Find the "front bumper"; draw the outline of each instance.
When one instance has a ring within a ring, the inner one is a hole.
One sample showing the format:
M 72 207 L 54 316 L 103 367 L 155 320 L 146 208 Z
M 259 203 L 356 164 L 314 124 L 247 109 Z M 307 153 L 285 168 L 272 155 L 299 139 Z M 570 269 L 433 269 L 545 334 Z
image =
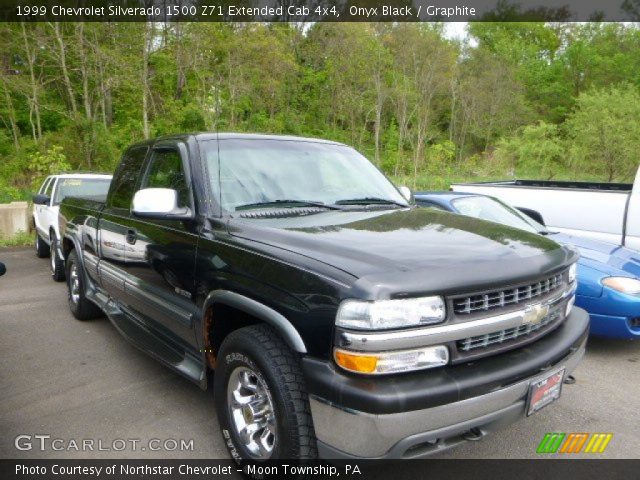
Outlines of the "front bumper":
M 627 316 L 603 315 L 590 313 L 591 323 L 591 335 L 623 339 L 636 339 L 640 338 L 640 314 L 634 317 Z
M 576 296 L 576 305 L 588 311 L 590 315 L 591 323 L 590 331 L 592 335 L 625 339 L 640 339 L 640 298 L 618 292 L 605 287 L 601 297 Z
M 474 362 L 394 377 L 366 378 L 346 374 L 336 369 L 328 362 L 306 359 L 303 363 L 320 455 L 325 458 L 414 458 L 429 455 L 468 440 L 476 440 L 503 424 L 512 422 L 524 416 L 529 385 L 554 369 L 565 367 L 567 375 L 577 366 L 584 354 L 589 328 L 589 318 L 585 311 L 575 308 L 562 325 L 542 339 L 524 347 Z

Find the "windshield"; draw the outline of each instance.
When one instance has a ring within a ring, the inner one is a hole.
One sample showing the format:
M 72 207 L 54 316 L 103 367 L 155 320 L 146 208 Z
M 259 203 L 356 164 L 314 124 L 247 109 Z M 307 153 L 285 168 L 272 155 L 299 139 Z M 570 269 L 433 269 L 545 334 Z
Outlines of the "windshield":
M 546 232 L 546 228 L 532 219 L 494 198 L 482 196 L 467 196 L 451 200 L 456 211 L 464 215 L 470 216 L 506 225 L 515 228 L 535 233 L 539 233 Z
M 367 199 L 374 200 L 378 203 L 398 203 L 406 207 L 407 202 L 385 176 L 364 157 L 350 147 L 309 141 L 248 139 L 227 139 L 219 141 L 219 166 L 217 161 L 218 153 L 214 142 L 205 142 L 205 156 L 213 191 L 220 191 L 221 205 L 224 210 L 231 211 L 244 207 L 270 203 L 281 205 L 283 200 L 289 201 L 314 202 L 319 204 L 334 205 L 339 201 Z
M 86 198 L 95 198 L 98 200 L 104 200 L 108 192 L 111 180 L 107 178 L 63 178 L 59 180 L 57 187 L 54 200 L 54 204 L 59 204 L 65 197 L 70 196 Z

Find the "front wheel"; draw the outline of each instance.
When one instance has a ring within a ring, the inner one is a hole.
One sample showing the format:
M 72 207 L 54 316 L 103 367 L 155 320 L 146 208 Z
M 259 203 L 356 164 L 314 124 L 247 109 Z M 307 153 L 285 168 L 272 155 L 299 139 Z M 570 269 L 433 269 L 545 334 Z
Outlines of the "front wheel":
M 228 335 L 220 348 L 214 379 L 215 406 L 225 443 L 231 456 L 239 463 L 243 461 L 265 461 L 270 459 L 311 460 L 317 457 L 316 440 L 305 385 L 298 358 L 272 329 L 265 325 L 254 325 L 237 330 Z
M 35 235 L 35 250 L 37 258 L 46 258 L 50 253 L 50 247 L 44 242 L 36 230 Z
M 58 254 L 57 249 L 57 242 L 55 236 L 52 236 L 51 244 L 50 263 L 51 273 L 53 280 L 57 282 L 61 282 L 65 280 L 64 262 Z

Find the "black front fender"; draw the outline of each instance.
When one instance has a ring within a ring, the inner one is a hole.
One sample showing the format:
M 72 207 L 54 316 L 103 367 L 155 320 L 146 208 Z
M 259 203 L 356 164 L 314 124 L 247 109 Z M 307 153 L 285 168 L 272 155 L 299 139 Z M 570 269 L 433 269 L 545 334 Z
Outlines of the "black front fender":
M 243 295 L 227 290 L 214 290 L 206 297 L 203 307 L 203 312 L 205 312 L 211 307 L 217 304 L 222 304 L 245 312 L 263 321 L 277 331 L 291 349 L 299 353 L 306 354 L 307 350 L 304 342 L 297 329 L 293 326 L 289 320 L 275 310 L 263 304 Z

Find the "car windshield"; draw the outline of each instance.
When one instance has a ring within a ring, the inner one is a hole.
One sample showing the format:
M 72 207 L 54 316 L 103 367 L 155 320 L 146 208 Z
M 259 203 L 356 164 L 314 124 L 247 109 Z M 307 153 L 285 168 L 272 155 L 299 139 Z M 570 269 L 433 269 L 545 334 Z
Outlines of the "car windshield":
M 108 192 L 111 180 L 107 178 L 61 178 L 57 186 L 54 200 L 54 204 L 59 204 L 66 196 L 72 196 L 86 198 L 95 198 L 103 201 Z
M 452 200 L 452 203 L 457 212 L 466 215 L 506 225 L 515 228 L 535 233 L 546 233 L 547 231 L 545 227 L 532 219 L 494 198 L 483 196 L 465 196 Z
M 364 157 L 352 148 L 340 145 L 309 141 L 258 139 L 223 139 L 218 142 L 218 149 L 214 142 L 203 142 L 206 161 L 213 191 L 220 191 L 220 201 L 223 209 L 229 211 L 248 208 L 293 206 L 304 205 L 326 206 L 361 204 L 389 205 L 391 209 L 409 205 L 388 179 Z

